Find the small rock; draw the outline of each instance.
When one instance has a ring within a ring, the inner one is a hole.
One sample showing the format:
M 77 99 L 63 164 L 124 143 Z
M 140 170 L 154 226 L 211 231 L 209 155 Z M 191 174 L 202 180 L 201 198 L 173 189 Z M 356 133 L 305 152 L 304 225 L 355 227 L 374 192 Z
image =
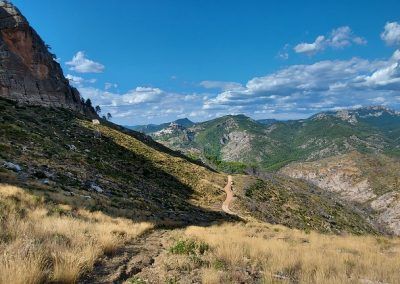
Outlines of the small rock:
M 91 199 L 91 196 L 85 195 L 87 196 L 82 196 L 87 199 Z
M 92 190 L 95 190 L 96 192 L 101 193 L 103 192 L 103 189 L 99 186 L 93 183 L 90 185 L 90 189 Z
M 100 125 L 100 121 L 97 119 L 92 119 L 92 124 L 95 125 Z
M 68 177 L 73 178 L 74 176 L 71 172 L 67 172 L 64 174 Z
M 74 151 L 78 150 L 77 149 L 77 147 L 75 145 L 71 144 L 72 145 L 67 144 L 67 148 L 68 146 L 69 150 Z
M 47 179 L 42 180 L 42 183 L 46 185 L 49 185 L 50 183 L 49 179 L 45 178 Z
M 15 172 L 20 172 L 22 170 L 20 166 L 17 164 L 16 164 L 9 162 L 4 162 L 3 166 L 7 169 L 11 170 Z

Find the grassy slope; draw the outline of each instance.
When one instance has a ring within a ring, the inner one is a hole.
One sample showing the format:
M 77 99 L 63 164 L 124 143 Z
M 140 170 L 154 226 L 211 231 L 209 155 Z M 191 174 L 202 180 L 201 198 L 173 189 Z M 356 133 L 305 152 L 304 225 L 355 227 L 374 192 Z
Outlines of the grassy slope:
M 0 283 L 30 284 L 39 283 L 75 283 L 82 274 L 91 270 L 95 262 L 101 255 L 114 253 L 125 244 L 152 227 L 151 223 L 135 223 L 129 219 L 117 218 L 112 218 L 100 212 L 90 212 L 86 210 L 73 208 L 67 205 L 51 203 L 28 193 L 22 189 L 0 183 Z
M 192 226 L 186 229 L 183 236 L 172 247 L 185 241 L 187 249 L 178 255 L 174 250 L 164 261 L 166 267 L 189 268 L 183 270 L 185 274 L 195 275 L 196 269 L 200 275 L 202 283 L 360 283 L 398 283 L 400 279 L 399 269 L 400 243 L 399 239 L 391 239 L 369 236 L 344 236 L 322 235 L 312 232 L 308 234 L 297 230 L 289 230 L 283 226 L 255 223 L 230 224 L 205 228 Z M 185 279 L 187 275 L 177 274 L 178 279 Z

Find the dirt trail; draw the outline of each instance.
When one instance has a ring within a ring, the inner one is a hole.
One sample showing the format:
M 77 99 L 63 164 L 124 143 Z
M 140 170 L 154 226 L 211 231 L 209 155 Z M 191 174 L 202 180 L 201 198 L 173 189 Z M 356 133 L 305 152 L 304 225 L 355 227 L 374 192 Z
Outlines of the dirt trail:
M 228 181 L 225 187 L 224 186 L 224 190 L 226 193 L 226 198 L 222 205 L 222 210 L 227 213 L 230 214 L 234 215 L 236 214 L 229 209 L 229 205 L 231 204 L 233 198 L 232 183 L 232 177 L 230 174 L 228 177 Z
M 92 283 L 122 283 L 128 279 L 140 273 L 143 269 L 152 265 L 156 257 L 160 254 L 164 247 L 163 240 L 168 231 L 167 230 L 155 229 L 157 230 L 152 230 L 133 240 L 133 242 L 124 246 L 118 251 L 112 255 L 103 257 L 95 266 L 92 272 L 77 283 L 83 283 L 87 284 Z
M 147 275 L 152 272 L 152 267 L 155 261 L 165 250 L 168 245 L 166 242 L 172 232 L 170 231 L 162 229 L 155 229 L 149 231 L 133 240 L 117 251 L 114 254 L 102 257 L 96 264 L 92 272 L 80 279 L 78 283 L 88 284 L 91 283 L 127 283 L 126 281 L 130 278 L 144 274 L 146 275 L 146 279 L 152 275 Z M 237 215 L 229 209 L 229 207 L 233 198 L 232 183 L 232 176 L 228 175 L 228 181 L 224 189 L 226 193 L 226 198 L 222 205 L 222 210 L 228 214 Z

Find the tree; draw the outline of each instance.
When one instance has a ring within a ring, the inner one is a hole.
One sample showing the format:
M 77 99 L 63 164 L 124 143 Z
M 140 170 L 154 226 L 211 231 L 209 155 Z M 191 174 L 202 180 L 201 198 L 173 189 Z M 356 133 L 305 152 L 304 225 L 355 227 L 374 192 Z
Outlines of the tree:
M 109 113 L 107 113 L 107 120 L 110 120 L 112 117 L 113 116 Z
M 101 112 L 101 108 L 98 104 L 95 108 L 96 113 L 100 114 L 99 113 Z
M 88 107 L 92 107 L 92 103 L 90 99 L 89 98 L 85 101 L 85 105 Z

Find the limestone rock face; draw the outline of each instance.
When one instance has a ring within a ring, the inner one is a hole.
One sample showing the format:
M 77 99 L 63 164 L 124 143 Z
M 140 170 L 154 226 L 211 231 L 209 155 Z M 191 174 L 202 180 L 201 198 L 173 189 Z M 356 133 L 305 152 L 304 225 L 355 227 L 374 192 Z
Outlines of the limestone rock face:
M 21 104 L 36 105 L 51 107 L 61 107 L 84 113 L 89 113 L 94 115 L 94 111 L 90 108 L 85 107 L 77 90 L 69 85 L 69 81 L 64 76 L 61 67 L 55 60 L 54 55 L 49 52 L 47 46 L 16 7 L 9 2 L 0 0 L 0 97 L 2 97 L 16 101 Z

